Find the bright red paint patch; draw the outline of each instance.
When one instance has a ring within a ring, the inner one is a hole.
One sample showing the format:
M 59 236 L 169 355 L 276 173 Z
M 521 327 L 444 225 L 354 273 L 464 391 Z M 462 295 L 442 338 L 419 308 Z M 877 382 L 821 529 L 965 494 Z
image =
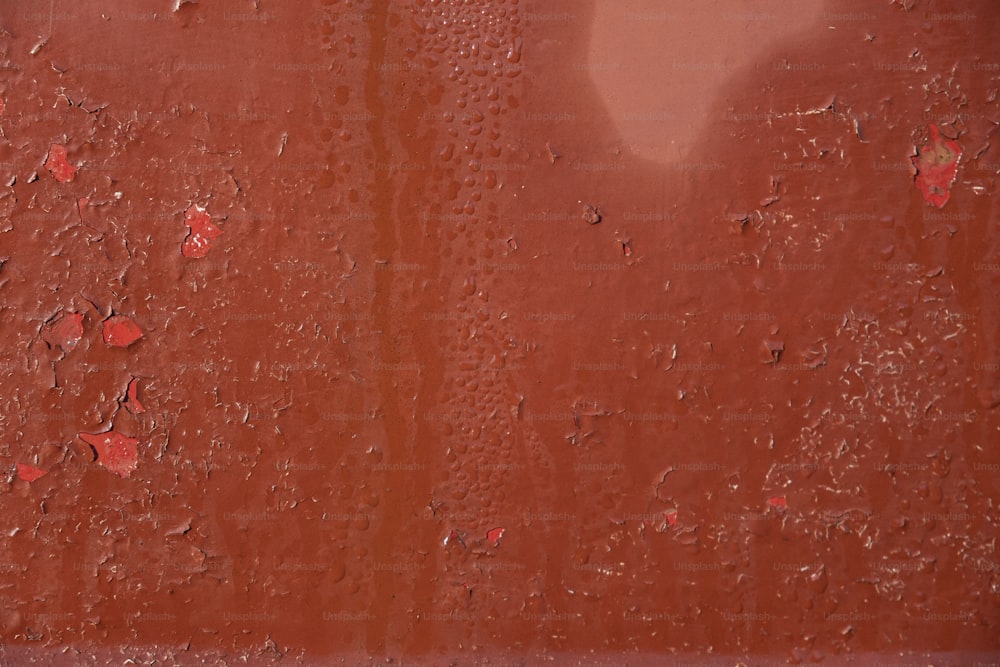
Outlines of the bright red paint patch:
M 950 188 L 956 179 L 959 160 L 963 152 L 957 141 L 947 139 L 941 136 L 939 129 L 935 124 L 929 124 L 929 138 L 926 144 L 918 150 L 918 155 L 912 157 L 911 161 L 917 170 L 915 181 L 925 200 L 933 206 L 940 208 L 946 204 L 950 196 Z
M 128 478 L 131 472 L 136 469 L 138 456 L 137 439 L 129 438 L 114 431 L 98 434 L 78 433 L 79 437 L 93 447 L 97 454 L 97 461 L 105 468 L 123 478 Z
M 487 532 L 487 537 L 488 541 L 493 543 L 494 546 L 499 546 L 499 542 L 503 535 L 506 529 L 500 528 L 495 528 L 491 529 Z
M 46 161 L 45 166 L 58 182 L 65 183 L 72 181 L 77 170 L 68 161 L 68 152 L 65 146 L 57 144 L 52 144 Z
M 115 315 L 104 321 L 103 328 L 103 336 L 104 340 L 108 345 L 118 347 L 127 347 L 142 337 L 142 330 L 131 319 L 125 316 Z
M 206 256 L 211 248 L 212 242 L 224 232 L 212 222 L 206 210 L 194 204 L 187 211 L 185 215 L 185 224 L 190 228 L 190 232 L 183 242 L 181 251 L 183 256 L 191 258 L 202 258 Z
M 43 334 L 44 340 L 52 347 L 58 346 L 65 352 L 72 350 L 82 338 L 83 332 L 83 315 L 78 313 L 65 313 L 47 326 Z
M 783 509 L 787 508 L 787 502 L 785 497 L 772 497 L 767 500 L 768 507 L 779 509 Z
M 678 514 L 677 510 L 670 510 L 663 513 L 670 527 L 676 527 L 678 522 Z
M 18 463 L 16 465 L 16 472 L 19 479 L 30 483 L 42 477 L 49 472 L 26 464 Z
M 132 415 L 144 413 L 145 409 L 137 397 L 138 383 L 138 378 L 133 378 L 129 383 L 127 388 L 125 400 L 125 406 Z

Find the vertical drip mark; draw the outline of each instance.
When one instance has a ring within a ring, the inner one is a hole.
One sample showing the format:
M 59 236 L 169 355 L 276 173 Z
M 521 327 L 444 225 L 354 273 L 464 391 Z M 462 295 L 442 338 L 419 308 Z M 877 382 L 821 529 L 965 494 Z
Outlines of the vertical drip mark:
M 384 79 L 391 76 L 383 65 L 386 57 L 386 41 L 388 13 L 387 3 L 375 2 L 366 14 L 370 37 L 370 56 L 365 84 L 365 101 L 371 117 L 368 126 L 375 163 L 372 173 L 371 205 L 375 214 L 375 257 L 394 258 L 397 250 L 396 218 L 393 213 L 396 196 L 390 171 L 378 167 L 392 162 L 385 131 L 392 119 L 387 118 L 385 101 L 389 87 Z M 374 328 L 380 334 L 378 348 L 381 361 L 378 371 L 378 384 L 383 414 L 386 456 L 391 461 L 401 457 L 400 447 L 406 440 L 406 426 L 400 414 L 398 392 L 391 369 L 396 367 L 398 354 L 393 345 L 393 291 L 394 271 L 376 271 L 374 275 L 375 292 L 372 301 Z M 370 654 L 389 654 L 387 643 L 393 601 L 392 578 L 382 573 L 373 578 L 369 613 L 374 622 L 366 623 L 367 649 Z M 392 542 L 401 527 L 402 508 L 394 507 L 389 498 L 379 505 L 380 511 L 373 548 L 378 553 L 393 553 Z M 382 490 L 389 485 L 383 482 Z M 406 496 L 399 492 L 396 497 Z

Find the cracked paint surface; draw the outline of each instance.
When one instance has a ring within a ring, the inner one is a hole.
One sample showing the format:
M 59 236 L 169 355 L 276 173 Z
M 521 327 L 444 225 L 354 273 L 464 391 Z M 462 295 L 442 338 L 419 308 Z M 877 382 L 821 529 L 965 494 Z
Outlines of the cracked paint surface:
M 664 3 L 660 0 L 316 0 L 78 2 L 0 4 L 0 468 L 0 664 L 566 664 L 570 665 L 991 664 L 1000 650 L 1000 555 L 998 551 L 1000 244 L 997 234 L 1000 12 L 991 0 Z

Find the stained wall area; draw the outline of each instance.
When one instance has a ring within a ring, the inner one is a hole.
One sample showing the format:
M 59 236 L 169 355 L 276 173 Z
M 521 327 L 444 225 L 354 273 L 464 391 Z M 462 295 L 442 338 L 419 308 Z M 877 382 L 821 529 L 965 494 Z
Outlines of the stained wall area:
M 0 4 L 0 664 L 575 665 L 1000 664 L 1000 450 L 1000 248 L 996 194 L 1000 178 L 1000 7 L 990 0 L 617 1 L 596 0 L 91 0 Z

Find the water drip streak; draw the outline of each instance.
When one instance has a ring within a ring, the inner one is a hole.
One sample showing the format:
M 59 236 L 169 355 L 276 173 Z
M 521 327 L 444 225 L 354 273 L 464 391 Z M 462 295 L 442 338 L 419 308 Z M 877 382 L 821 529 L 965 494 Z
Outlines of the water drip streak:
M 377 373 L 385 438 L 385 453 L 392 460 L 403 460 L 405 453 L 398 450 L 407 442 L 406 424 L 400 412 L 398 390 L 394 382 L 394 371 L 399 361 L 393 342 L 394 271 L 376 271 L 372 308 L 375 330 L 380 331 L 379 352 L 382 365 Z M 376 165 L 390 163 L 392 154 L 385 135 L 385 128 L 393 120 L 386 118 L 385 100 L 392 93 L 386 79 L 392 76 L 384 66 L 388 25 L 388 8 L 386 3 L 374 3 L 367 15 L 370 38 L 370 54 L 365 85 L 366 106 L 374 118 L 367 123 Z M 375 213 L 375 257 L 395 257 L 398 245 L 396 224 L 398 220 L 393 211 L 396 200 L 392 175 L 386 170 L 375 168 L 372 174 L 372 207 Z M 368 653 L 375 655 L 386 655 L 388 651 L 389 620 L 396 617 L 392 610 L 394 595 L 392 577 L 375 576 L 372 583 L 373 592 L 368 613 L 377 620 L 366 624 Z M 389 501 L 380 504 L 380 514 L 374 548 L 379 552 L 392 553 L 391 545 L 402 526 L 402 510 Z

